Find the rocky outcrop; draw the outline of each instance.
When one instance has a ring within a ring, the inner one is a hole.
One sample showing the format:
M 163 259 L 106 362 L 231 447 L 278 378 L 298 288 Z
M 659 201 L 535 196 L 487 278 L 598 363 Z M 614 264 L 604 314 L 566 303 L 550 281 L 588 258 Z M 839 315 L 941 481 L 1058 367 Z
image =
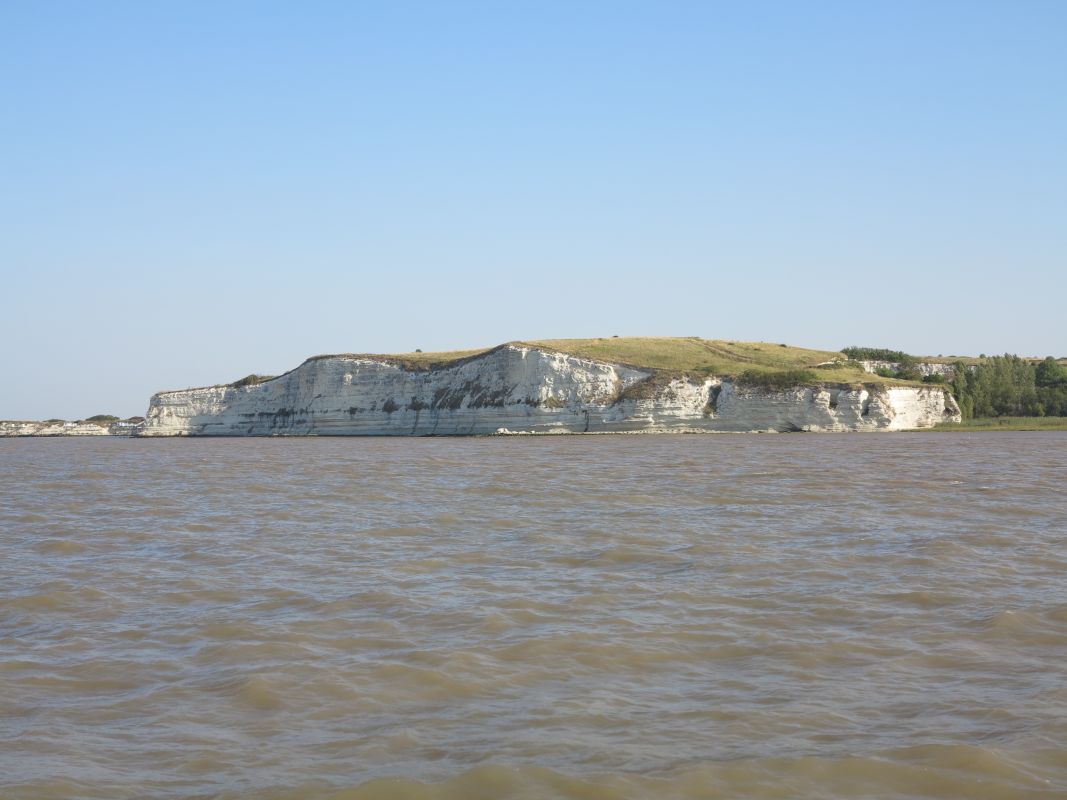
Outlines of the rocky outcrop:
M 948 381 L 953 380 L 955 375 L 955 367 L 951 364 L 939 362 L 918 362 L 913 365 L 922 377 L 926 377 L 934 375 L 941 375 Z M 858 362 L 865 371 L 872 374 L 878 373 L 880 369 L 895 373 L 902 368 L 901 362 L 868 360 Z
M 505 345 L 475 356 L 426 370 L 385 358 L 358 356 L 329 356 L 310 359 L 289 373 L 255 385 L 211 387 L 159 393 L 152 397 L 141 436 L 209 435 L 470 435 L 507 433 L 783 431 L 874 431 L 927 427 L 942 421 L 959 421 L 959 409 L 942 387 L 849 387 L 799 386 L 783 390 L 744 386 L 726 378 L 665 377 L 655 371 L 582 358 L 529 346 Z

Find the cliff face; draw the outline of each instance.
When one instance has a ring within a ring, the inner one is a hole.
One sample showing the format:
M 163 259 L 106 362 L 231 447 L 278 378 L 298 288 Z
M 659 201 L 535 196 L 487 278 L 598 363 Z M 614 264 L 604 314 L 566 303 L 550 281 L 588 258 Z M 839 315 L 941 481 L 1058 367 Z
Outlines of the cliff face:
M 746 387 L 715 378 L 663 380 L 652 371 L 580 358 L 533 347 L 506 345 L 477 356 L 433 369 L 409 369 L 388 359 L 351 356 L 313 358 L 283 376 L 253 386 L 223 386 L 158 393 L 151 399 L 142 436 L 207 435 L 468 435 L 506 433 L 746 431 L 834 431 L 889 430 L 930 426 L 941 421 L 959 421 L 959 408 L 941 387 L 895 387 L 876 391 L 809 387 L 774 390 Z

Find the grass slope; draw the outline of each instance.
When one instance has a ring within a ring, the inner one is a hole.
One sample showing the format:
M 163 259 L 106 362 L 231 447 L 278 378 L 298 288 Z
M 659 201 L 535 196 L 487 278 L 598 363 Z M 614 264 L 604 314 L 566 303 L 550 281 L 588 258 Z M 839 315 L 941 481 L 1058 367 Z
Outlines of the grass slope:
M 358 358 L 382 361 L 397 364 L 409 370 L 428 370 L 447 366 L 456 362 L 472 358 L 494 350 L 495 347 L 468 350 L 405 353 L 395 354 L 375 354 L 363 353 L 327 354 L 312 356 L 306 360 L 311 361 L 332 358 Z
M 843 361 L 844 357 L 840 352 L 809 349 L 776 343 L 711 340 L 694 337 L 614 337 L 594 339 L 553 339 L 518 343 L 554 350 L 581 357 L 651 369 L 664 373 L 703 376 L 737 376 L 746 373 L 773 373 L 782 371 L 811 370 L 818 381 L 841 384 L 892 384 L 907 385 L 907 382 L 884 378 L 864 372 L 861 368 L 844 364 L 831 368 L 815 366 L 835 360 Z
M 708 340 L 695 337 L 621 337 L 594 339 L 560 339 L 540 340 L 524 343 L 582 357 L 668 371 L 696 371 L 711 374 L 739 372 L 754 368 L 781 369 L 801 368 L 842 357 L 840 353 L 784 346 L 777 344 Z
M 817 364 L 845 359 L 840 352 L 809 349 L 776 343 L 711 340 L 698 337 L 608 337 L 588 339 L 556 339 L 516 341 L 512 345 L 534 347 L 589 359 L 648 369 L 663 375 L 722 376 L 801 370 L 812 370 L 817 381 L 839 384 L 885 384 L 910 385 L 906 382 L 870 374 L 855 366 L 843 364 L 830 368 L 816 368 Z M 379 359 L 399 364 L 408 369 L 422 370 L 442 367 L 486 353 L 495 348 L 446 352 L 390 354 L 386 355 L 362 354 L 358 357 Z

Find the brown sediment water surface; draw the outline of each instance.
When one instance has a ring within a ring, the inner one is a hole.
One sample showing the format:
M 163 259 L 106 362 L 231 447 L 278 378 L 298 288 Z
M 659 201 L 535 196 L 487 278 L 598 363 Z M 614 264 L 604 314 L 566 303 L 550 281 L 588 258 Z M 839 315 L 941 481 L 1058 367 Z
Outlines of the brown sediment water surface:
M 679 798 L 1067 798 L 1067 432 L 1024 433 L 536 437 L 472 439 L 0 440 L 0 797 L 6 798 Z

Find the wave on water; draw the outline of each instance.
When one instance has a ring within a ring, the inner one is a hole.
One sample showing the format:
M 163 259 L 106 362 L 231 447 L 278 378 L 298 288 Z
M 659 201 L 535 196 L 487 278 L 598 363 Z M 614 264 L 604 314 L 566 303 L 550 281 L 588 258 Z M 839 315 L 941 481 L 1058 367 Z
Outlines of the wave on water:
M 568 437 L 443 440 L 0 440 L 0 796 L 5 800 L 226 799 L 230 800 L 624 798 L 919 798 L 1067 798 L 1067 535 L 1067 437 L 1054 434 L 972 434 L 966 440 L 934 433 L 902 436 Z

